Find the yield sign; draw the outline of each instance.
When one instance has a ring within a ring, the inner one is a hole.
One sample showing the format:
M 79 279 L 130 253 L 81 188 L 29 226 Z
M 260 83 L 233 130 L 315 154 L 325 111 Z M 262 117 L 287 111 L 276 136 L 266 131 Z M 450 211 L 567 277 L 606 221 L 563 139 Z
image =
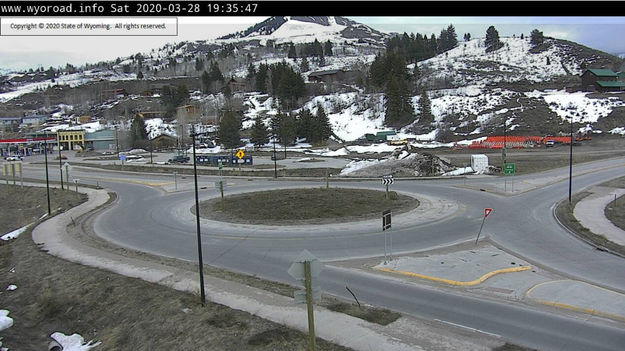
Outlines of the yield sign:
M 491 208 L 485 208 L 484 211 L 484 218 L 488 217 L 488 215 L 494 210 Z

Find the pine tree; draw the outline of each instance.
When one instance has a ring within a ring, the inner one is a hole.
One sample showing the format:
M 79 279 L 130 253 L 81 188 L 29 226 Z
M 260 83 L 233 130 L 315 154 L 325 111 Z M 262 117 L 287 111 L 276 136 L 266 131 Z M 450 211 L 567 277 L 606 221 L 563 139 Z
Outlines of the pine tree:
M 271 126 L 273 134 L 277 137 L 280 143 L 285 147 L 294 143 L 297 137 L 297 129 L 296 120 L 294 116 L 289 114 L 279 113 L 273 117 L 271 121 Z
M 263 122 L 261 117 L 257 117 L 254 121 L 254 125 L 252 126 L 251 131 L 250 142 L 257 148 L 269 142 L 269 134 L 267 128 Z
M 308 142 L 312 142 L 314 124 L 313 121 L 313 116 L 309 110 L 304 108 L 300 112 L 297 118 L 297 136 L 301 138 L 306 139 Z
M 306 57 L 303 57 L 301 62 L 300 67 L 301 72 L 306 72 L 310 70 L 309 62 L 308 61 Z
M 391 76 L 387 84 L 385 98 L 385 124 L 397 127 L 406 125 L 410 123 L 414 120 L 414 110 L 410 101 L 410 90 L 405 77 L 392 75 Z
M 332 129 L 330 125 L 329 120 L 322 105 L 318 103 L 317 108 L 317 112 L 314 119 L 314 126 L 311 137 L 313 143 L 318 143 L 326 141 L 332 134 Z
M 534 29 L 530 34 L 530 42 L 532 46 L 536 46 L 542 44 L 544 41 L 544 37 L 543 32 L 539 31 L 538 29 Z
M 131 123 L 130 133 L 131 143 L 133 148 L 143 148 L 146 146 L 148 137 L 147 134 L 146 125 L 142 117 L 136 115 Z
M 292 42 L 289 47 L 288 54 L 288 58 L 292 59 L 296 59 L 297 57 L 296 49 Z
M 248 65 L 247 74 L 246 78 L 249 80 L 254 79 L 254 78 L 256 75 L 256 71 L 255 67 L 253 63 L 251 63 Z
M 204 68 L 204 62 L 201 58 L 197 57 L 195 63 L 195 68 L 198 72 L 203 70 Z
M 423 91 L 420 97 L 419 102 L 419 124 L 424 125 L 432 123 L 434 121 L 434 117 L 431 111 L 431 102 L 427 93 L 427 91 Z
M 209 73 L 210 81 L 213 82 L 223 82 L 224 78 L 217 62 L 213 62 Z
M 258 71 L 256 75 L 256 90 L 262 93 L 267 93 L 267 86 L 268 70 L 268 65 L 261 63 L 259 66 Z
M 500 41 L 499 35 L 497 30 L 496 30 L 494 26 L 490 26 L 487 30 L 485 40 L 486 52 L 490 52 L 495 51 L 503 47 L 503 45 Z
M 219 125 L 219 129 L 218 136 L 220 140 L 221 144 L 223 144 L 226 149 L 233 149 L 237 147 L 241 144 L 240 133 L 241 123 L 235 112 L 231 111 L 227 111 L 221 119 Z
M 333 56 L 332 45 L 332 44 L 329 39 L 328 41 L 325 42 L 324 47 L 324 55 L 327 56 Z
M 210 84 L 211 84 L 210 80 L 210 76 L 207 71 L 204 71 L 201 76 L 200 78 L 201 84 L 201 89 L 204 94 L 208 94 L 210 91 Z

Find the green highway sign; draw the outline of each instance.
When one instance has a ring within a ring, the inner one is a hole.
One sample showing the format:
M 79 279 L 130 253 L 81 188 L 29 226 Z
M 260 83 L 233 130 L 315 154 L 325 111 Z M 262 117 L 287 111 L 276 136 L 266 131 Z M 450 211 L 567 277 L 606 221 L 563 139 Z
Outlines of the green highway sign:
M 505 163 L 504 166 L 504 174 L 515 174 L 515 164 L 513 163 Z

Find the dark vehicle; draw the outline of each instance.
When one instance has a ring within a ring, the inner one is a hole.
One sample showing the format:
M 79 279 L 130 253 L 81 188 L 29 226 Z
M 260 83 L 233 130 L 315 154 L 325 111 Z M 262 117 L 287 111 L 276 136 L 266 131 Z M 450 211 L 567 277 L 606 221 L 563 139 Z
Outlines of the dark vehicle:
M 174 151 L 174 155 L 173 158 L 168 160 L 168 163 L 186 163 L 190 161 L 190 157 L 186 155 L 186 150 L 183 150 L 179 149 Z

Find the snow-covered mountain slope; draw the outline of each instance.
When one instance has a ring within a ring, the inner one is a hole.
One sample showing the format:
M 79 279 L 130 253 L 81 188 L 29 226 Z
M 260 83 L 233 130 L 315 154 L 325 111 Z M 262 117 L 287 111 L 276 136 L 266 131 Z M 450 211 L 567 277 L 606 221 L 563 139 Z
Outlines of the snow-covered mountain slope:
M 373 29 L 367 26 L 339 16 L 281 16 L 277 17 L 272 17 L 241 32 L 225 36 L 219 39 L 226 41 L 259 40 L 263 46 L 269 39 L 278 44 L 290 42 L 296 43 L 311 42 L 316 39 L 321 42 L 329 40 L 333 42 L 358 42 L 370 44 L 384 45 L 384 40 L 388 38 L 388 35 Z
M 465 42 L 460 42 L 457 47 L 437 56 L 419 63 L 418 67 L 424 73 L 423 84 L 434 84 L 438 81 L 447 81 L 456 86 L 479 85 L 526 80 L 532 82 L 542 82 L 564 76 L 578 76 L 582 74 L 584 65 L 588 66 L 605 64 L 607 60 L 601 55 L 579 45 L 564 41 L 552 39 L 548 39 L 539 47 L 532 47 L 528 38 L 513 37 L 515 38 L 500 38 L 504 46 L 497 51 L 486 53 L 483 37 Z

